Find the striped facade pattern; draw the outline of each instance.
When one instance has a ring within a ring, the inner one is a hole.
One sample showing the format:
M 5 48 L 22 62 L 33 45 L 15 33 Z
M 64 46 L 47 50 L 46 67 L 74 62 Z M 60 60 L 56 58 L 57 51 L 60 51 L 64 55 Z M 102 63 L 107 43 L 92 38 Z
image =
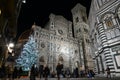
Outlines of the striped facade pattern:
M 118 31 L 119 26 L 120 27 L 119 23 L 120 25 L 120 19 L 119 15 L 120 16 L 118 12 L 116 12 L 120 10 L 119 8 L 120 6 L 120 0 L 93 0 L 91 4 L 91 10 L 89 15 L 90 17 L 89 16 L 90 20 L 89 18 L 89 24 L 91 28 L 90 28 L 91 33 L 90 33 L 92 37 L 92 40 L 94 40 L 94 46 L 95 50 L 94 48 L 93 50 L 95 54 L 94 53 L 95 65 L 96 63 L 95 68 L 95 72 L 98 74 L 102 74 L 104 73 L 107 66 L 109 67 L 112 74 L 113 75 L 114 73 L 117 77 L 118 76 L 120 75 L 120 70 L 119 66 L 115 66 L 119 64 L 115 64 L 120 62 L 119 61 L 115 59 L 115 55 L 118 55 L 119 54 L 118 51 L 120 51 L 120 49 L 117 51 L 117 50 L 113 52 L 112 49 L 112 48 L 120 45 L 120 43 L 118 43 L 120 39 L 119 40 L 120 36 L 120 28 Z M 108 28 L 111 27 L 107 25 L 107 21 L 108 19 L 111 20 L 112 24 L 112 28 Z M 91 17 L 93 21 L 90 21 L 91 19 Z M 97 35 L 97 37 L 95 40 L 96 35 Z M 93 34 L 97 34 L 95 35 Z M 107 2 L 104 2 L 105 1 Z

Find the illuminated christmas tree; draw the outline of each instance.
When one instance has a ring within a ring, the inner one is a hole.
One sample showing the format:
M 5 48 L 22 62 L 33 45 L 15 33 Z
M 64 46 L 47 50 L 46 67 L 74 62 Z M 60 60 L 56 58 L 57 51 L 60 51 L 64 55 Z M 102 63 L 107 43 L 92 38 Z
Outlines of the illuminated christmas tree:
M 31 36 L 30 35 L 28 42 L 24 45 L 20 55 L 18 58 L 17 60 L 16 58 L 16 66 L 21 67 L 23 67 L 21 68 L 25 71 L 31 70 L 29 69 L 33 66 L 32 65 L 36 63 L 38 58 L 37 59 L 38 54 L 38 50 L 37 50 L 35 41 L 33 37 Z

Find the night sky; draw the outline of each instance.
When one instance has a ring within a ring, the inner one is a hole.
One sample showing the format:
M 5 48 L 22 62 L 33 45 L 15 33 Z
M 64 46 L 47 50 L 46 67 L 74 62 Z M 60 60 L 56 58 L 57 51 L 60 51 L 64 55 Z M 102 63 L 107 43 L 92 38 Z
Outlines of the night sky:
M 54 13 L 55 14 L 64 16 L 65 18 L 71 21 L 72 21 L 72 16 L 71 9 L 78 3 L 79 3 L 86 7 L 87 11 L 87 15 L 89 13 L 90 3 L 91 5 L 91 0 L 26 0 L 26 3 L 24 4 L 22 4 L 20 14 L 18 19 L 17 28 L 18 28 L 17 33 L 18 31 L 17 35 L 17 39 L 20 35 L 20 34 L 26 30 L 31 28 L 31 27 L 34 23 L 35 21 L 36 25 L 43 27 L 44 27 L 45 24 L 49 21 L 49 17 L 50 13 Z

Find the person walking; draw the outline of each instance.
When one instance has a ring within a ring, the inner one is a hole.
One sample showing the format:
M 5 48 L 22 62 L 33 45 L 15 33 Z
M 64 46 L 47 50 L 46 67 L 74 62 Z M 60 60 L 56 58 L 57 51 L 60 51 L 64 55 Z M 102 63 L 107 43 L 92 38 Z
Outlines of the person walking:
M 68 80 L 69 80 L 71 74 L 70 73 L 70 69 L 68 67 L 65 72 L 65 76 L 67 79 Z
M 52 71 L 51 73 L 51 77 L 54 78 L 55 78 L 56 74 L 55 71 Z
M 78 78 L 79 76 L 78 68 L 76 66 L 75 70 L 74 74 L 75 72 L 75 78 Z
M 22 67 L 19 67 L 19 70 L 18 73 L 19 71 L 18 78 L 21 78 L 23 72 Z
M 5 79 L 6 75 L 6 69 L 4 63 L 0 68 L 0 78 L 1 78 Z
M 7 80 L 11 80 L 12 76 L 12 71 L 10 65 L 7 65 L 6 67 L 6 71 L 7 75 L 6 73 L 7 77 L 6 75 L 7 79 Z
M 61 70 L 61 66 L 59 62 L 56 67 L 57 74 L 58 80 L 60 80 Z
M 43 65 L 41 65 L 40 64 L 39 69 L 40 78 L 43 77 Z
M 107 77 L 108 79 L 108 77 L 111 78 L 110 69 L 108 66 L 106 69 Z
M 13 71 L 12 78 L 14 80 L 16 80 L 18 76 L 18 70 L 16 66 L 15 66 Z
M 47 80 L 49 73 L 50 75 L 50 70 L 47 65 L 45 66 L 43 72 L 44 70 L 44 74 L 45 80 Z
M 35 69 L 34 65 L 33 65 L 30 71 L 30 80 L 36 80 L 35 77 L 36 75 L 35 72 L 36 74 Z
M 38 73 L 39 71 L 37 65 L 35 63 L 34 67 L 35 71 L 35 77 L 38 77 Z

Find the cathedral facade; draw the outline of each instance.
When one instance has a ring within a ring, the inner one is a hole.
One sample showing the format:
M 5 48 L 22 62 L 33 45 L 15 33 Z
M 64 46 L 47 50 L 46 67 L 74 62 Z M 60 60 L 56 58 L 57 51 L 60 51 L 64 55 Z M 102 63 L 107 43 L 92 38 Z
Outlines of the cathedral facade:
M 96 73 L 101 74 L 105 73 L 106 68 L 109 67 L 111 72 L 113 76 L 120 76 L 120 0 L 92 0 L 91 7 L 89 15 L 89 21 L 90 30 L 90 34 L 92 41 L 92 48 L 93 54 L 96 66 L 95 67 Z
M 87 21 L 86 8 L 80 4 L 78 4 L 71 10 L 73 17 L 73 22 L 69 21 L 62 16 L 60 15 L 50 14 L 49 19 L 49 21 L 44 28 L 41 28 L 41 27 L 34 24 L 32 27 L 33 33 L 34 39 L 35 37 L 35 41 L 37 44 L 37 48 L 39 52 L 38 57 L 39 55 L 39 57 L 38 61 L 39 65 L 43 65 L 47 64 L 52 70 L 56 70 L 56 65 L 59 63 L 63 64 L 65 69 L 69 67 L 71 71 L 72 70 L 77 67 L 82 70 L 89 69 L 93 69 L 93 62 L 91 56 L 90 42 L 89 33 L 89 26 L 87 25 Z

